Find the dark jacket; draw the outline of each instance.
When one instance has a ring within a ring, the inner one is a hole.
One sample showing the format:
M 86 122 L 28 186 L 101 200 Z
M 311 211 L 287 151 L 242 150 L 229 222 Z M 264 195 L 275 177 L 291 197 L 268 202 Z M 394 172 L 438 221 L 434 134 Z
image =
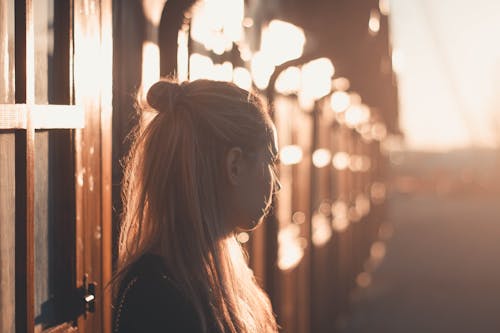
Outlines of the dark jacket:
M 170 279 L 163 264 L 161 257 L 147 253 L 137 261 L 128 272 L 121 284 L 114 309 L 114 326 L 113 332 L 120 333 L 170 332 L 201 332 L 198 316 L 193 307 Z

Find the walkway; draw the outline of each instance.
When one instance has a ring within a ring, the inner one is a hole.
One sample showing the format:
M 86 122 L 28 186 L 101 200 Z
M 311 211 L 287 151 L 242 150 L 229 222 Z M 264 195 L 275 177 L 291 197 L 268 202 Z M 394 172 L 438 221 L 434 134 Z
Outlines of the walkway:
M 457 196 L 453 197 L 440 197 L 428 194 L 412 196 L 397 194 L 392 198 L 389 219 L 395 230 L 393 238 L 387 242 L 387 255 L 373 276 L 372 285 L 360 291 L 353 303 L 351 315 L 341 333 L 500 333 L 500 197 Z

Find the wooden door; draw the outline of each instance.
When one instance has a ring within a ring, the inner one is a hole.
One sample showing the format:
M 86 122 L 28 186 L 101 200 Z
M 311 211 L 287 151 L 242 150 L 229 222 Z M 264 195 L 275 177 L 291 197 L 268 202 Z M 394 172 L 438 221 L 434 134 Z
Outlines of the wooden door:
M 110 332 L 110 297 L 103 287 L 111 275 L 111 193 L 110 184 L 111 130 L 111 1 L 0 0 L 0 64 L 2 68 L 0 79 L 0 278 L 2 283 L 0 297 L 0 331 L 8 333 L 31 332 Z

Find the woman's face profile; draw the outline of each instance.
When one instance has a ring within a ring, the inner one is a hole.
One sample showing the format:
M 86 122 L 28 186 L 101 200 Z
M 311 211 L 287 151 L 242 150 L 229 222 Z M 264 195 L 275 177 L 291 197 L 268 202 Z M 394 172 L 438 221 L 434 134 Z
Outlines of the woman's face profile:
M 230 227 L 234 230 L 250 230 L 255 228 L 269 211 L 272 201 L 273 193 L 280 189 L 280 185 L 274 170 L 274 165 L 277 154 L 277 145 L 276 134 L 269 146 L 263 147 L 254 153 L 246 154 L 237 148 L 231 150 L 228 154 L 228 158 L 231 162 L 227 165 L 233 169 L 230 173 L 230 187 L 228 205 L 229 219 Z

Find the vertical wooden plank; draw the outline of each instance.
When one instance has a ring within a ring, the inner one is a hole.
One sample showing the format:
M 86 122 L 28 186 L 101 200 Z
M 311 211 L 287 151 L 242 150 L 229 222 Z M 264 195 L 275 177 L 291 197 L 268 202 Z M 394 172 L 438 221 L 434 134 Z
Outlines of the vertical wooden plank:
M 85 129 L 76 131 L 77 216 L 77 273 L 78 285 L 82 285 L 83 275 L 88 274 L 88 280 L 96 283 L 96 312 L 78 319 L 79 328 L 86 332 L 109 332 L 111 328 L 111 296 L 105 287 L 111 276 L 111 134 L 112 34 L 112 0 L 76 0 L 74 4 L 75 67 L 75 103 L 83 106 L 85 113 Z M 95 73 L 99 73 L 99 77 L 95 78 Z
M 13 131 L 0 131 L 0 248 L 0 332 L 7 333 L 15 333 L 15 328 L 15 214 L 15 135 Z M 15 42 L 14 33 L 14 0 L 0 0 L 0 66 L 4 71 L 0 77 L 0 103 L 14 104 L 14 71 L 15 57 L 14 46 Z
M 100 276 L 100 253 L 101 219 L 100 196 L 100 159 L 101 153 L 99 141 L 100 136 L 99 95 L 100 80 L 93 73 L 101 73 L 99 54 L 99 24 L 99 1 L 89 0 L 74 0 L 74 36 L 75 103 L 84 107 L 86 128 L 76 131 L 77 175 L 77 182 L 78 186 L 77 195 L 77 285 L 82 288 L 85 274 L 89 280 L 101 285 Z M 101 332 L 99 310 L 79 318 L 78 323 L 79 329 L 84 332 Z M 101 299 L 101 295 L 97 295 L 96 299 Z
M 84 219 L 83 215 L 84 209 L 84 180 L 85 170 L 83 166 L 82 155 L 82 137 L 83 129 L 75 129 L 75 180 L 76 184 L 75 193 L 75 211 L 76 215 L 75 224 L 75 251 L 76 255 L 75 257 L 76 265 L 75 269 L 76 275 L 75 288 L 81 288 L 83 284 L 83 277 L 85 273 L 85 268 L 84 261 L 86 256 L 84 238 Z M 80 26 L 82 24 L 80 15 L 81 7 L 81 1 L 74 0 L 72 9 L 74 36 L 73 46 L 74 48 L 74 60 L 73 65 L 74 85 L 73 89 L 75 93 L 74 98 L 75 104 L 81 104 L 78 91 L 80 76 L 78 69 L 80 65 L 80 58 L 79 54 L 81 46 L 78 45 L 83 37 Z M 85 320 L 80 317 L 78 320 L 78 327 L 80 331 L 85 332 Z
M 15 140 L 14 133 L 10 133 L 0 132 L 0 156 L 2 156 L 0 163 L 0 264 L 0 286 L 1 290 L 0 295 L 0 332 L 10 333 L 14 333 L 15 327 L 14 312 L 15 304 L 15 262 L 14 258 L 15 236 L 15 186 Z
M 30 333 L 35 331 L 34 320 L 35 314 L 34 285 L 35 279 L 34 275 L 35 239 L 35 227 L 34 223 L 35 207 L 34 197 L 35 189 L 34 151 L 35 141 L 35 130 L 32 125 L 30 113 L 29 112 L 27 117 L 26 140 L 26 200 L 27 204 L 26 211 L 26 260 L 27 272 L 26 276 L 27 302 L 27 309 L 26 313 L 27 321 L 27 332 Z M 33 4 L 32 0 L 26 0 L 26 96 L 26 104 L 31 105 L 35 103 L 35 43 L 33 15 Z
M 16 332 L 34 332 L 34 132 L 28 112 L 27 128 L 16 132 L 16 282 Z M 16 54 L 16 103 L 25 103 L 29 105 L 34 103 L 34 42 L 33 9 L 31 0 L 16 2 Z

